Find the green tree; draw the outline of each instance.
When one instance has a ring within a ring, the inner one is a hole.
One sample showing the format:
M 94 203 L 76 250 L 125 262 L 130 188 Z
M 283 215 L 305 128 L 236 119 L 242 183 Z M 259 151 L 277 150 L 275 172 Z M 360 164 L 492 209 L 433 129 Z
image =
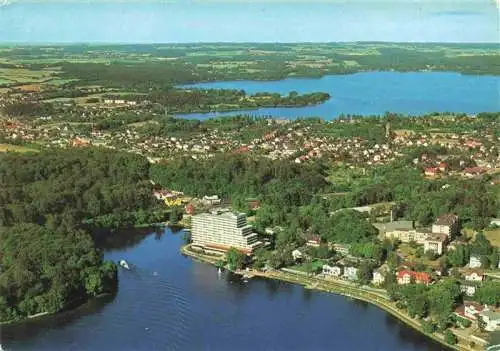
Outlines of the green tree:
M 366 261 L 362 261 L 359 267 L 358 274 L 358 279 L 361 284 L 367 284 L 371 281 L 372 277 L 373 268 L 371 264 L 370 263 Z
M 475 299 L 482 304 L 486 304 L 496 306 L 500 305 L 500 293 L 499 295 L 500 287 L 500 282 L 493 280 L 488 280 L 483 283 L 477 290 L 475 295 Z
M 457 344 L 458 341 L 457 338 L 454 333 L 450 330 L 446 330 L 445 333 L 445 339 L 448 344 L 453 345 Z
M 245 262 L 246 258 L 245 254 L 235 248 L 230 248 L 226 253 L 226 259 L 228 263 L 229 268 L 232 270 L 241 269 L 243 266 Z
M 433 322 L 432 324 L 432 321 L 428 321 L 422 320 L 421 325 L 423 332 L 429 334 L 433 334 L 435 330 L 435 326 Z

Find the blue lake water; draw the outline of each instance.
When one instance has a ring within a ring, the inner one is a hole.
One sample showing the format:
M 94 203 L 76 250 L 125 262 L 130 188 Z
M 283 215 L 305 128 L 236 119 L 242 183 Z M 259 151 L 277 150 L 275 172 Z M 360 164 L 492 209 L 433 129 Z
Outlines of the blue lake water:
M 336 118 L 341 114 L 372 115 L 380 115 L 387 111 L 405 114 L 416 115 L 434 112 L 462 112 L 472 114 L 480 112 L 491 112 L 500 111 L 500 76 L 478 76 L 444 72 L 364 72 L 347 75 L 335 75 L 309 79 L 287 79 L 279 81 L 236 81 L 205 83 L 188 85 L 192 87 L 226 89 L 243 89 L 249 94 L 263 91 L 284 94 L 294 91 L 305 93 L 320 91 L 330 93 L 331 99 L 323 104 L 299 108 L 262 108 L 257 110 L 220 113 L 201 113 L 178 115 L 184 118 L 204 119 L 213 117 L 242 114 L 293 119 L 301 117 L 321 117 L 328 120 Z
M 264 279 L 253 279 L 245 284 L 238 277 L 228 274 L 218 275 L 215 267 L 194 261 L 178 253 L 183 241 L 181 232 L 174 234 L 168 229 L 151 234 L 125 233 L 116 234 L 107 244 L 106 258 L 116 261 L 123 258 L 137 266 L 135 271 L 119 270 L 119 290 L 116 297 L 93 301 L 78 309 L 44 319 L 2 328 L 1 342 L 5 350 L 79 350 L 105 351 L 112 350 L 207 350 L 238 351 L 242 350 L 355 351 L 371 350 L 392 351 L 443 350 L 444 348 L 372 305 L 332 294 L 307 290 L 300 286 Z

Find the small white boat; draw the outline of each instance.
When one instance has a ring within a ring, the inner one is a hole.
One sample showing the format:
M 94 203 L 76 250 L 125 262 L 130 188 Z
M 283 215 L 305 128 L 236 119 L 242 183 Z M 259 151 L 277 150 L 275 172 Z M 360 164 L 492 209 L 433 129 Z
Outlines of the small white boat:
M 119 261 L 119 265 L 123 268 L 124 268 L 128 270 L 130 270 L 130 267 L 128 263 L 126 262 L 128 261 L 126 261 L 122 259 L 122 260 Z

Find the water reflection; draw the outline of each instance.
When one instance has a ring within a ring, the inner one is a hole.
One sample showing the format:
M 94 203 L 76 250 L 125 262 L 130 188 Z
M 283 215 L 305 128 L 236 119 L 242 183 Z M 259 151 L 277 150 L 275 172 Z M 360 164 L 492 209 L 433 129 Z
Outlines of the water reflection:
M 116 261 L 123 257 L 138 266 L 134 271 L 119 270 L 119 290 L 116 297 L 95 300 L 75 310 L 43 319 L 3 328 L 2 345 L 10 350 L 126 350 L 233 350 L 237 351 L 270 349 L 275 350 L 389 350 L 414 351 L 422 349 L 439 350 L 443 348 L 374 306 L 332 294 L 310 290 L 297 285 L 255 277 L 245 283 L 240 276 L 224 271 L 219 276 L 217 268 L 182 257 L 178 251 L 184 240 L 179 232 L 172 236 L 168 228 L 161 232 L 131 231 L 113 233 L 104 240 L 108 249 L 106 258 Z
M 384 322 L 388 329 L 394 331 L 401 343 L 403 343 L 409 346 L 416 346 L 416 349 L 421 350 L 419 349 L 436 350 L 441 350 L 446 351 L 451 349 L 429 338 L 423 337 L 421 333 L 408 326 L 404 323 L 390 314 L 388 313 L 384 313 Z
M 106 251 L 109 250 L 124 250 L 133 248 L 137 246 L 150 234 L 154 233 L 156 237 L 159 241 L 165 232 L 163 228 L 158 227 L 156 228 L 142 228 L 120 229 L 113 231 L 101 229 L 96 229 L 92 231 L 92 236 L 96 244 L 96 246 Z
M 96 299 L 90 300 L 84 304 L 74 309 L 66 311 L 53 315 L 4 326 L 1 327 L 1 341 L 8 345 L 9 341 L 27 339 L 32 338 L 39 334 L 51 329 L 62 329 L 67 326 L 86 316 L 90 316 L 101 312 L 107 304 L 113 301 L 116 295 L 106 295 Z
M 294 285 L 277 280 L 274 280 L 262 278 L 253 278 L 257 281 L 263 282 L 265 286 L 269 298 L 272 300 L 277 297 L 280 296 L 285 293 L 288 295 L 294 294 L 293 293 L 295 287 Z

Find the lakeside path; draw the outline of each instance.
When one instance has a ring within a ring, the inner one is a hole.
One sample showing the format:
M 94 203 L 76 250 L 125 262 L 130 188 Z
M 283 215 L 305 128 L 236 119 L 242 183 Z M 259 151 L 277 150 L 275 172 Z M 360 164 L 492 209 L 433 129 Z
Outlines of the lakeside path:
M 412 318 L 395 306 L 395 303 L 390 300 L 386 293 L 383 293 L 381 289 L 375 289 L 356 285 L 345 281 L 319 278 L 293 273 L 289 270 L 285 271 L 281 270 L 263 272 L 255 270 L 234 272 L 238 274 L 244 274 L 250 276 L 279 280 L 302 285 L 306 288 L 333 293 L 353 298 L 373 304 L 378 307 L 391 314 L 408 325 L 450 349 L 461 351 L 471 351 L 476 350 L 469 346 L 468 340 L 464 339 L 462 335 L 455 333 L 459 341 L 456 345 L 447 344 L 443 335 L 438 333 L 430 334 L 424 332 L 421 327 L 419 320 Z M 182 253 L 204 263 L 215 264 L 221 258 L 193 252 L 189 249 L 190 245 L 185 245 L 180 248 Z

